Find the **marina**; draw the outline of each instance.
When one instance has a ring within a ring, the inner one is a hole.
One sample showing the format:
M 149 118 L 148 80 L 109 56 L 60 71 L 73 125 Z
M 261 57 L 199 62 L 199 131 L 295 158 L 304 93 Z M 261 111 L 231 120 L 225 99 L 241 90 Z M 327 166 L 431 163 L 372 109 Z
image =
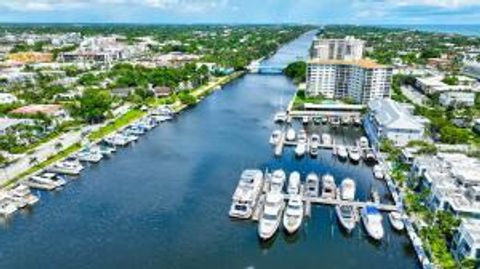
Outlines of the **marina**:
M 80 176 L 65 176 L 68 182 L 75 181 L 57 192 L 33 191 L 41 200 L 32 210 L 23 210 L 7 220 L 0 236 L 1 268 L 148 268 L 295 268 L 300 266 L 304 268 L 363 268 L 419 268 L 415 252 L 406 234 L 394 231 L 388 223 L 387 208 L 380 211 L 383 216 L 384 238 L 373 242 L 358 224 L 349 234 L 338 225 L 334 206 L 319 198 L 302 198 L 304 205 L 302 224 L 292 235 L 280 229 L 269 241 L 258 241 L 258 223 L 227 217 L 241 172 L 250 167 L 263 172 L 281 169 L 285 171 L 284 189 L 288 189 L 288 180 L 291 173 L 296 170 L 300 176 L 299 193 L 304 193 L 306 176 L 312 172 L 320 176 L 330 173 L 334 178 L 338 187 L 346 177 L 354 179 L 356 184 L 355 200 L 367 202 L 371 185 L 377 186 L 382 203 L 389 207 L 394 206 L 385 181 L 375 179 L 371 167 L 362 160 L 355 164 L 339 160 L 330 149 L 320 148 L 315 159 L 305 152 L 304 158 L 295 158 L 293 145 L 284 147 L 281 156 L 274 157 L 268 140 L 276 126 L 271 119 L 280 108 L 277 101 L 280 95 L 286 100 L 294 94 L 295 86 L 286 77 L 249 74 L 223 87 L 222 91 L 213 94 L 196 106 L 170 121 L 165 121 L 126 146 L 118 146 L 110 158 L 104 158 L 98 164 L 84 163 Z M 319 137 L 326 132 L 337 145 L 353 146 L 363 134 L 361 128 L 336 127 L 334 131 L 329 125 L 319 125 Z M 299 52 L 306 53 L 312 38 L 311 34 L 301 38 L 278 52 L 268 64 L 295 59 Z M 266 195 L 259 194 L 257 208 L 265 204 Z M 261 210 L 254 209 L 251 218 L 260 218 Z M 28 259 L 12 259 L 17 253 L 24 253 Z M 290 197 L 285 194 L 282 198 L 285 208 Z M 283 227 L 283 216 L 279 219 L 278 228 Z M 50 261 L 55 257 L 55 265 Z

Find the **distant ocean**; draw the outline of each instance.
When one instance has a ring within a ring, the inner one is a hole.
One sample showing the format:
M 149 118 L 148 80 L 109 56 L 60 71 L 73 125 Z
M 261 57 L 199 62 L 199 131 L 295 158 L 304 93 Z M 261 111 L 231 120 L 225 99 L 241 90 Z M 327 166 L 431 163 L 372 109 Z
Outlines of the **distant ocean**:
M 452 33 L 464 35 L 475 36 L 480 36 L 480 25 L 381 25 L 382 27 L 393 28 L 401 28 L 405 29 L 425 31 L 443 33 Z

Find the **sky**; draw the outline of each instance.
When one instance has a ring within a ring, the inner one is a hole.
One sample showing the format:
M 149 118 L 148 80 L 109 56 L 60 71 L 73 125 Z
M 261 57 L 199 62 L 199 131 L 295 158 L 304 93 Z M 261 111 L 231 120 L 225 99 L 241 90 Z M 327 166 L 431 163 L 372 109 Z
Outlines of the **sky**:
M 121 23 L 165 23 L 180 24 L 203 23 L 284 23 L 342 24 L 480 24 L 480 0 L 0 0 L 0 22 L 51 22 L 96 23 L 104 22 Z

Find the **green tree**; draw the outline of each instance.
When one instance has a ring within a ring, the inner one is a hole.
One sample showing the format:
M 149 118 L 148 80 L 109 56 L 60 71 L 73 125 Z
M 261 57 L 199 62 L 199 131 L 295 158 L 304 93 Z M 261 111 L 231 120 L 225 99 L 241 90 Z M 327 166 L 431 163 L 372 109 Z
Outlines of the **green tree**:
M 302 61 L 299 61 L 289 64 L 283 71 L 285 75 L 294 80 L 295 83 L 299 83 L 307 81 L 306 80 L 306 69 L 307 67 L 306 62 Z
M 77 110 L 77 114 L 87 122 L 97 122 L 104 119 L 104 115 L 110 108 L 112 100 L 110 95 L 108 91 L 104 90 L 90 89 L 86 89 L 79 101 L 80 105 Z

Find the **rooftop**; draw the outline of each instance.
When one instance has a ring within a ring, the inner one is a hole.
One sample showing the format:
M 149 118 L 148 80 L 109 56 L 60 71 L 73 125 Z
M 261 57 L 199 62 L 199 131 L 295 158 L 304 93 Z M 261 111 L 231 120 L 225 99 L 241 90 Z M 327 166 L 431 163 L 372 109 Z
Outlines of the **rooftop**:
M 353 65 L 368 69 L 383 68 L 387 68 L 388 66 L 380 64 L 372 60 L 367 58 L 368 59 L 362 59 L 354 61 L 342 60 L 331 60 L 313 59 L 308 61 L 309 64 L 315 64 L 334 65 Z
M 10 113 L 17 114 L 30 114 L 30 115 L 39 113 L 48 114 L 53 114 L 61 110 L 62 106 L 61 105 L 49 104 L 31 104 L 33 105 L 29 105 L 18 108 L 14 110 L 10 111 Z
M 379 124 L 386 127 L 390 128 L 403 129 L 420 129 L 424 127 L 422 123 L 421 119 L 413 115 L 412 114 L 409 107 L 394 101 L 390 99 L 376 99 L 369 102 L 368 106 L 373 113 L 374 111 L 374 116 Z

